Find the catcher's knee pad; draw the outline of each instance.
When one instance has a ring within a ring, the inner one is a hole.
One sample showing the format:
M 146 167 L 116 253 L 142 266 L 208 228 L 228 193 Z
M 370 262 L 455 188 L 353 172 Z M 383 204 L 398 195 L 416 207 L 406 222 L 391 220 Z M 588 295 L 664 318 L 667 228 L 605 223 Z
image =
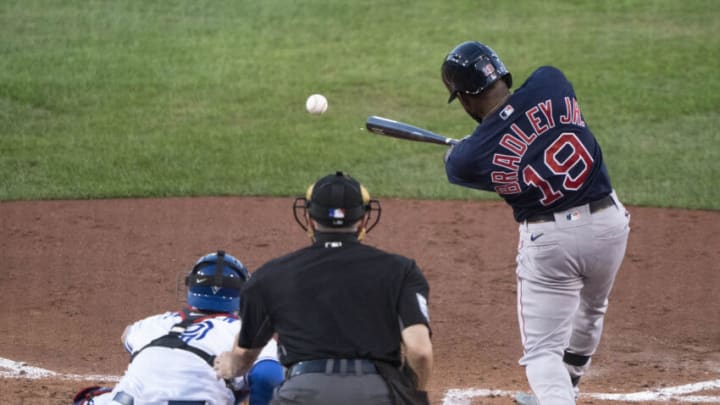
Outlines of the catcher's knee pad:
M 93 405 L 93 398 L 103 394 L 111 392 L 113 388 L 106 387 L 96 386 L 92 386 L 81 389 L 73 398 L 73 405 Z

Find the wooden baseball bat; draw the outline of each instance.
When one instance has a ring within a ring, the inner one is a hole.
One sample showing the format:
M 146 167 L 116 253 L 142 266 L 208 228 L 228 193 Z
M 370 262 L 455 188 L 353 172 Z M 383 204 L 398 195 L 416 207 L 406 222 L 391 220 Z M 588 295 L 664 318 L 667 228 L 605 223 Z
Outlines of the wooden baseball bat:
M 459 140 L 443 136 L 428 130 L 408 124 L 377 116 L 371 116 L 367 118 L 366 127 L 370 132 L 381 135 L 414 141 L 425 142 L 444 145 L 452 145 L 457 144 Z

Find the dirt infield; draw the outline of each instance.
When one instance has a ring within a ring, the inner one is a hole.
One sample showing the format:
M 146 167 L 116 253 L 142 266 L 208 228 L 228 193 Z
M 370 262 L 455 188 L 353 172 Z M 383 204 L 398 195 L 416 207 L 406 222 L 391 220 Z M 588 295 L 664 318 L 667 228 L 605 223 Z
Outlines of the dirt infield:
M 252 270 L 270 258 L 308 244 L 308 239 L 291 217 L 292 198 L 180 198 L 172 199 L 14 202 L 0 202 L 0 289 L 1 311 L 0 357 L 67 374 L 121 375 L 128 360 L 119 339 L 125 325 L 142 317 L 178 307 L 175 295 L 177 273 L 185 273 L 199 255 L 221 248 L 240 258 Z M 692 211 L 630 207 L 632 228 L 627 255 L 611 297 L 604 336 L 589 376 L 583 380 L 583 392 L 628 393 L 720 379 L 720 212 Z M 382 223 L 367 237 L 366 243 L 415 258 L 431 283 L 430 307 L 436 363 L 431 388 L 433 403 L 442 403 L 448 389 L 527 390 L 523 369 L 516 364 L 521 352 L 515 310 L 515 262 L 517 229 L 509 208 L 499 202 L 391 200 L 383 200 Z M 1 404 L 69 404 L 72 393 L 91 382 L 55 378 L 0 378 Z M 466 403 L 513 403 L 507 396 L 481 396 Z M 623 403 L 581 397 L 580 403 Z M 717 389 L 699 394 L 720 395 Z

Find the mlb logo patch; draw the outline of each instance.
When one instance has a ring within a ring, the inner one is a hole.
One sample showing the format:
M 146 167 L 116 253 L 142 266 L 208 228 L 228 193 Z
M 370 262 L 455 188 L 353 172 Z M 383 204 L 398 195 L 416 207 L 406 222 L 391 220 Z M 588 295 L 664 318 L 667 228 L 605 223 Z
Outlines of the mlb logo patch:
M 500 113 L 500 117 L 504 120 L 508 119 L 512 114 L 514 111 L 514 107 L 513 109 L 512 105 L 506 105 Z
M 328 212 L 328 217 L 332 219 L 344 219 L 345 217 L 345 209 L 341 208 L 330 208 Z
M 580 213 L 579 211 L 574 211 L 570 213 L 569 212 L 566 216 L 566 219 L 569 221 L 574 221 L 580 219 L 581 214 Z

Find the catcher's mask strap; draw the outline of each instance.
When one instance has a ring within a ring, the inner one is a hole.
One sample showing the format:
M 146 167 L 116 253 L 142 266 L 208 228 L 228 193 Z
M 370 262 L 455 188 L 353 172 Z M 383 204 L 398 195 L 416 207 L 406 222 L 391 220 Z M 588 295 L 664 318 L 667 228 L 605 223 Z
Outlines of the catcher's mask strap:
M 225 261 L 225 252 L 222 250 L 218 250 L 216 254 L 215 271 L 214 276 L 215 286 L 223 286 L 223 277 Z

